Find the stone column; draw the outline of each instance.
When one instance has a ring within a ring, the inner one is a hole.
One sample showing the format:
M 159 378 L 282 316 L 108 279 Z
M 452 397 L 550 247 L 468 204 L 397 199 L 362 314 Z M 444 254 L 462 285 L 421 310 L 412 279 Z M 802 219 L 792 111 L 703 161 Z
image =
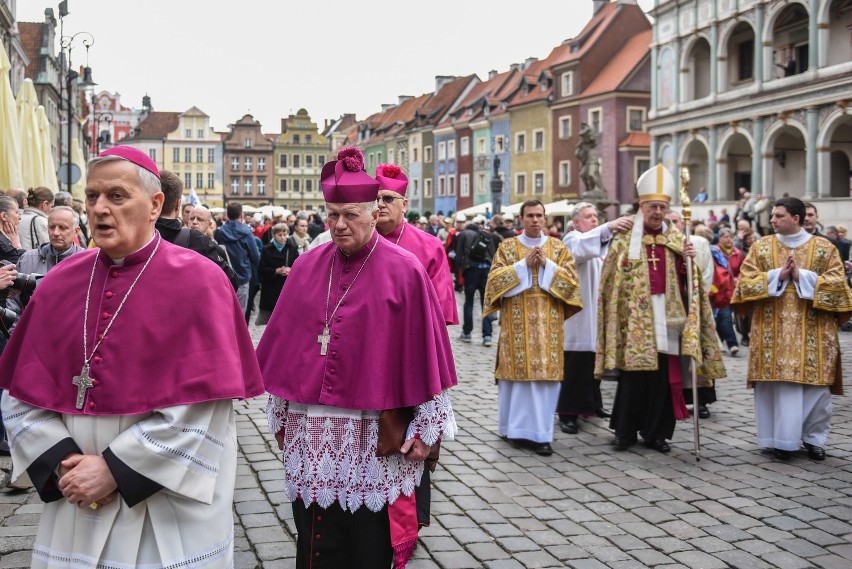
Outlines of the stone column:
M 658 55 L 659 47 L 655 43 L 651 48 L 651 58 L 650 62 L 651 68 L 651 96 L 650 107 L 652 112 L 656 114 L 658 110 L 658 94 L 659 88 L 658 79 L 659 75 L 658 68 Z
M 818 16 L 818 0 L 809 0 L 808 5 L 809 18 L 808 33 L 809 39 L 808 56 L 808 68 L 815 71 L 819 63 Z
M 762 84 L 764 79 L 763 72 L 763 65 L 764 61 L 763 54 L 763 42 L 762 38 L 763 32 L 763 26 L 764 10 L 762 5 L 755 6 L 755 27 L 754 31 L 755 35 L 754 44 L 754 65 L 754 80 L 759 92 L 762 88 Z M 755 152 L 759 155 L 759 149 Z
M 718 72 L 718 29 L 717 24 L 713 24 L 710 29 L 710 84 L 711 99 L 715 101 L 719 91 L 718 86 L 719 75 Z
M 812 107 L 807 109 L 807 130 L 806 153 L 806 185 L 804 198 L 809 199 L 817 198 L 818 193 L 817 149 L 818 125 L 818 108 Z
M 709 128 L 707 176 L 708 194 L 708 201 L 714 201 L 718 200 L 717 176 L 717 162 L 718 134 L 718 128 L 712 124 Z
M 772 189 L 763 187 L 762 151 L 764 128 L 763 120 L 759 117 L 753 120 L 752 125 L 752 137 L 753 141 L 752 156 L 752 193 L 759 193 L 765 195 L 770 195 Z

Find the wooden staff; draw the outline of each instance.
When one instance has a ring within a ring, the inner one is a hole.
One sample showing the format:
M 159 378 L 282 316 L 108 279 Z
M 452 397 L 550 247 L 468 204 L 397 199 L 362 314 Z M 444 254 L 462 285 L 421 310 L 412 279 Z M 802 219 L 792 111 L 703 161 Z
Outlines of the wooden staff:
M 695 359 L 690 356 L 690 364 L 693 410 L 694 442 L 694 452 L 696 461 L 700 461 L 700 438 L 698 404 L 697 372 Z M 691 229 L 691 204 L 689 196 L 689 188 L 690 176 L 688 168 L 682 167 L 680 173 L 680 194 L 682 206 L 682 214 L 686 239 L 689 240 Z M 687 297 L 691 300 L 693 288 L 693 257 L 686 257 L 687 283 Z M 690 307 L 695 310 L 700 335 L 700 306 Z

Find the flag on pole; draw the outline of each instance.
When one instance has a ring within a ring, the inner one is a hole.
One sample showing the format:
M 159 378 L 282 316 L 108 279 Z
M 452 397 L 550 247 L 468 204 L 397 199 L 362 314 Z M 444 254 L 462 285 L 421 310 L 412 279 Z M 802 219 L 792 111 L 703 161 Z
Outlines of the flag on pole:
M 193 207 L 197 207 L 201 205 L 201 203 L 196 193 L 194 188 L 190 188 L 190 193 L 188 199 L 188 203 L 192 205 Z

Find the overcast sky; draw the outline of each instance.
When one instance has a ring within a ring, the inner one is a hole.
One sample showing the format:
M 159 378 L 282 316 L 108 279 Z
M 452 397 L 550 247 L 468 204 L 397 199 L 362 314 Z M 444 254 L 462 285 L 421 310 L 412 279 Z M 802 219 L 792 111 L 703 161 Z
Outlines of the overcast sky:
M 356 112 L 359 120 L 379 110 L 382 103 L 395 103 L 400 95 L 417 95 L 434 90 L 434 76 L 476 74 L 483 80 L 491 69 L 502 70 L 529 57 L 544 58 L 554 46 L 577 34 L 592 15 L 592 0 L 465 0 L 395 1 L 363 0 L 359 2 L 271 0 L 68 0 L 69 15 L 65 19 L 65 36 L 86 30 L 96 38 L 88 56 L 98 88 L 120 93 L 125 106 L 140 107 L 143 94 L 150 94 L 155 111 L 184 111 L 194 105 L 208 114 L 216 130 L 224 130 L 248 111 L 262 122 L 264 133 L 280 132 L 280 119 L 305 107 L 322 129 L 323 119 L 334 119 L 346 112 Z M 43 21 L 44 8 L 51 7 L 58 16 L 58 0 L 17 0 L 18 21 Z M 85 50 L 78 36 L 73 45 L 72 64 L 86 64 Z M 637 1 L 647 12 L 654 0 Z

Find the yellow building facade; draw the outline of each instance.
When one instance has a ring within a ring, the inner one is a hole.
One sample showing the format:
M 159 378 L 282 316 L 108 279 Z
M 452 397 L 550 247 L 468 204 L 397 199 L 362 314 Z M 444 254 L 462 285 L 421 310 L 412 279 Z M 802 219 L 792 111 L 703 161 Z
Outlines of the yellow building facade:
M 511 140 L 507 141 L 511 148 L 510 173 L 512 180 L 510 202 L 515 203 L 530 199 L 536 199 L 546 203 L 552 201 L 552 184 L 550 168 L 552 154 L 550 124 L 550 108 L 545 102 L 536 102 L 510 108 Z
M 164 167 L 178 175 L 184 183 L 184 195 L 186 200 L 193 188 L 201 203 L 213 207 L 221 207 L 223 203 L 222 166 L 222 136 L 214 131 L 210 124 L 210 116 L 194 106 L 178 115 L 178 127 L 167 134 L 163 143 L 163 161 Z

